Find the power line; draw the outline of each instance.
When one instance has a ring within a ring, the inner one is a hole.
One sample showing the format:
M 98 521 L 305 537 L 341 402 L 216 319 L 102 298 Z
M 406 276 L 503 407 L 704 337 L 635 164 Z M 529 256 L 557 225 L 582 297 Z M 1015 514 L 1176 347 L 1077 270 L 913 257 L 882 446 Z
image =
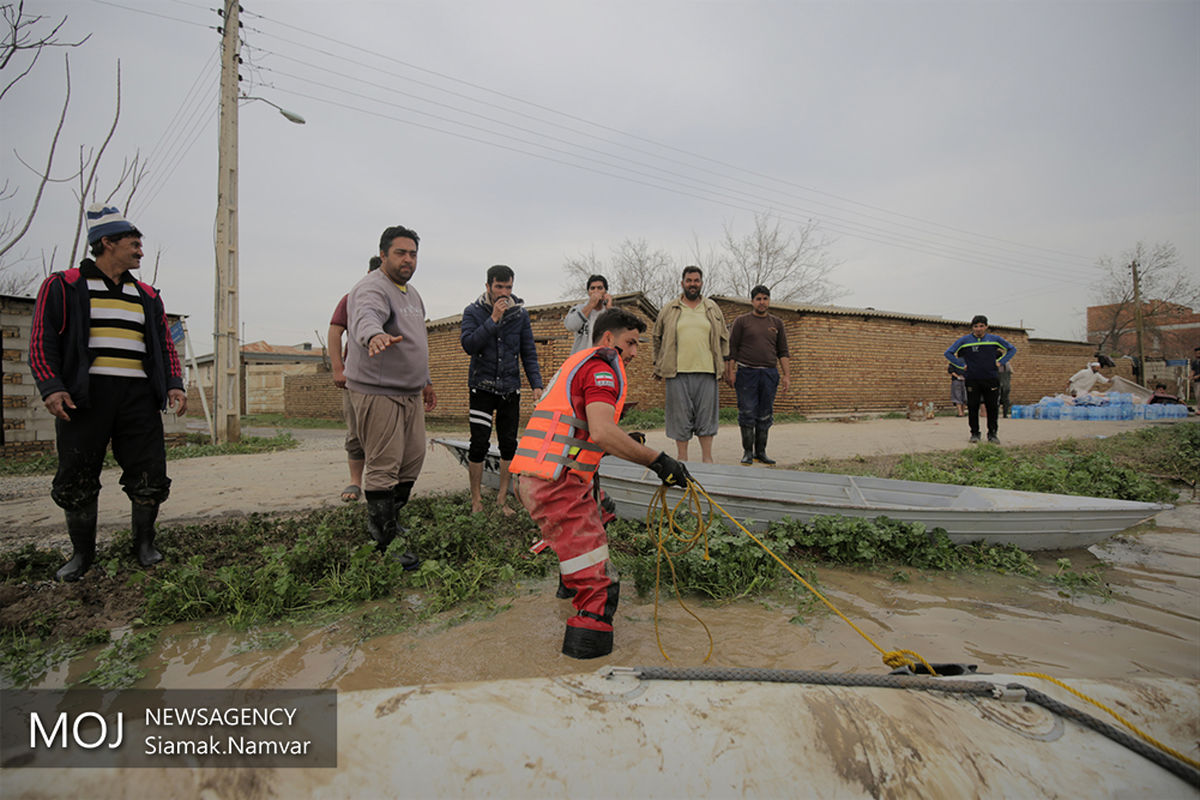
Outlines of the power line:
M 699 194 L 703 189 L 692 187 L 677 188 L 654 182 L 667 180 L 656 176 L 640 175 L 632 170 L 599 162 L 603 166 L 613 169 L 624 169 L 634 175 L 623 175 L 561 158 L 501 143 L 494 140 L 376 111 L 276 85 L 277 91 L 348 110 L 416 127 L 567 166 L 584 171 L 615 178 L 738 210 L 753 212 L 761 209 L 747 205 L 741 200 L 717 193 Z M 922 246 L 918 243 L 907 243 L 893 239 L 883 239 L 858 230 L 829 225 L 832 231 L 883 244 L 941 257 L 955 258 L 959 255 L 933 246 Z M 1029 271 L 1010 264 L 987 263 L 976 257 L 971 261 L 989 266 L 1009 269 L 1071 285 L 1077 281 L 1065 276 L 1048 275 L 1040 271 Z M 523 145 L 564 153 L 548 146 L 504 136 Z M 800 224 L 806 221 L 776 213 L 780 219 Z M 465 125 L 450 120 L 449 123 L 479 130 L 478 126 Z M 415 110 L 393 104 L 386 104 L 408 111 Z M 571 157 L 579 157 L 569 153 L 564 154 Z M 356 94 L 340 90 L 344 94 Z
M 665 149 L 794 188 L 828 197 L 912 222 L 916 222 L 965 235 L 1067 258 L 1076 262 L 1078 266 L 1090 266 L 1090 259 L 1081 255 L 974 232 L 857 201 L 800 184 L 750 170 L 716 159 L 633 134 L 481 85 L 380 53 L 253 12 L 245 12 L 250 15 L 299 32 L 398 64 L 402 66 L 559 116 Z M 265 31 L 258 31 L 265 35 L 321 53 L 330 57 L 371 68 L 361 62 L 318 48 L 312 48 Z M 466 98 L 466 96 L 432 84 L 422 83 L 431 88 Z M 494 105 L 476 99 L 471 101 Z M 934 235 L 946 235 L 933 232 L 925 232 Z M 510 112 L 520 114 L 510 108 Z
M 393 108 L 417 114 L 494 137 L 498 136 L 525 145 L 540 148 L 571 158 L 580 159 L 608 168 L 630 172 L 640 177 L 661 181 L 695 191 L 709 192 L 742 203 L 748 202 L 778 206 L 777 202 L 738 190 L 721 187 L 668 170 L 639 162 L 630 163 L 667 173 L 668 177 L 661 175 L 650 175 L 623 164 L 616 164 L 541 142 L 536 142 L 412 107 L 387 102 L 352 90 L 269 68 L 263 68 L 268 71 L 304 82 L 307 86 L 317 86 L 374 103 L 383 103 Z M 827 215 L 823 224 L 835 232 L 884 244 L 904 244 L 910 248 L 933 255 L 952 258 L 963 258 L 978 263 L 1015 272 L 1042 277 L 1045 270 L 1029 271 L 1037 265 L 1020 265 L 998 259 L 991 254 L 984 254 L 939 242 L 930 242 L 907 233 L 890 231 L 837 217 Z M 539 136 L 543 134 L 489 117 L 481 117 L 485 120 Z M 581 148 L 606 157 L 629 161 L 618 156 L 582 146 Z M 483 116 L 435 102 L 436 105 L 478 117 Z M 811 215 L 811 210 L 786 206 L 788 210 Z M 1069 282 L 1070 276 L 1059 274 L 1052 279 Z M 544 136 L 551 141 L 572 144 L 557 137 Z M 740 209 L 756 211 L 760 209 L 732 206 Z M 676 190 L 656 184 L 657 188 Z M 275 86 L 285 91 L 285 87 Z
M 201 23 L 146 10 L 124 5 L 106 0 L 92 0 L 92 2 L 146 15 L 190 25 L 207 28 L 216 28 L 214 26 Z

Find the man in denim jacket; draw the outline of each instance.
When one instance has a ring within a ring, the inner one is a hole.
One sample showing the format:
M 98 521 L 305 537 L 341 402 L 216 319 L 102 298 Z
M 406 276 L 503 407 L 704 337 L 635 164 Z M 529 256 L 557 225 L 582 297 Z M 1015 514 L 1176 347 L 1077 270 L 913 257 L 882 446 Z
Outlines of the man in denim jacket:
M 461 343 L 465 352 L 471 356 L 469 375 L 470 400 L 469 405 L 470 441 L 468 464 L 473 514 L 482 511 L 481 484 L 484 460 L 488 450 L 494 418 L 500 454 L 500 480 L 497 505 L 506 516 L 515 513 L 506 504 L 510 480 L 509 465 L 516 451 L 520 409 L 521 367 L 522 362 L 536 402 L 541 398 L 543 385 L 529 316 L 521 300 L 512 295 L 514 271 L 506 265 L 494 265 L 487 270 L 486 291 L 463 311 L 461 326 Z

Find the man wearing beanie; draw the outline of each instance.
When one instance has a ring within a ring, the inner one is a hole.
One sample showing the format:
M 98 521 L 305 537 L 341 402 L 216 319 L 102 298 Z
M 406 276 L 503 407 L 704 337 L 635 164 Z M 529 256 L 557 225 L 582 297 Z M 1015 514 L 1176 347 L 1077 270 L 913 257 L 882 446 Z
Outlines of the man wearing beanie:
M 982 399 L 987 412 L 988 443 L 999 444 L 998 433 L 1000 382 L 998 366 L 1008 364 L 1015 354 L 1015 347 L 1000 336 L 988 332 L 988 321 L 985 315 L 977 315 L 972 319 L 971 332 L 959 338 L 943 354 L 954 365 L 965 371 L 965 378 L 971 443 L 980 442 L 979 408 Z
M 169 408 L 182 415 L 187 407 L 180 362 L 170 335 L 162 299 L 155 289 L 128 274 L 141 265 L 143 235 L 112 206 L 97 204 L 87 209 L 88 241 L 93 258 L 84 258 L 77 268 L 51 274 L 40 287 L 35 307 L 29 357 L 30 366 L 46 408 L 56 419 L 56 442 L 59 466 L 52 484 L 51 498 L 64 510 L 73 554 L 56 573 L 56 580 L 76 581 L 86 573 L 95 557 L 98 497 L 103 459 L 109 442 L 122 472 L 120 483 L 132 502 L 133 552 L 142 566 L 150 566 L 164 558 L 153 545 L 158 507 L 168 497 L 171 480 L 167 477 L 161 410 Z

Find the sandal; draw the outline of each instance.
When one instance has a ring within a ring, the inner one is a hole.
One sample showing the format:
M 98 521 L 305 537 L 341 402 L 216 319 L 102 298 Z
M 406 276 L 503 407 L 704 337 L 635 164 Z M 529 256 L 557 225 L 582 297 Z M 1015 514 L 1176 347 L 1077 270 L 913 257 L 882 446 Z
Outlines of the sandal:
M 355 503 L 359 501 L 361 497 L 361 490 L 359 486 L 351 484 L 343 489 L 341 495 L 341 500 L 346 503 Z

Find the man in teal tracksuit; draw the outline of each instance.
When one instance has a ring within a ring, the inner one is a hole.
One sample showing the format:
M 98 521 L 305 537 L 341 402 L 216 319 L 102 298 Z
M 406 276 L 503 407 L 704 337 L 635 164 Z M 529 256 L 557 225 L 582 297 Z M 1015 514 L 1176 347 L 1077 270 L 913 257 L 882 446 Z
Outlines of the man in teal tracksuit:
M 964 370 L 968 405 L 968 418 L 972 443 L 980 442 L 979 408 L 981 399 L 985 405 L 987 413 L 988 442 L 999 445 L 998 430 L 1000 385 L 998 365 L 1007 364 L 1015 354 L 1015 347 L 1000 336 L 988 332 L 988 321 L 985 315 L 976 315 L 972 320 L 972 332 L 959 338 L 943 353 L 951 363 Z

